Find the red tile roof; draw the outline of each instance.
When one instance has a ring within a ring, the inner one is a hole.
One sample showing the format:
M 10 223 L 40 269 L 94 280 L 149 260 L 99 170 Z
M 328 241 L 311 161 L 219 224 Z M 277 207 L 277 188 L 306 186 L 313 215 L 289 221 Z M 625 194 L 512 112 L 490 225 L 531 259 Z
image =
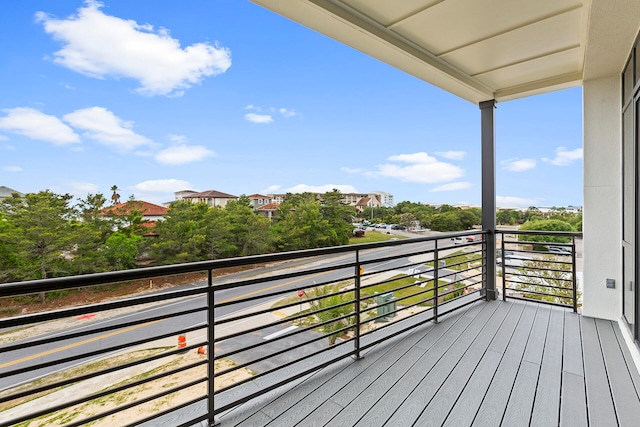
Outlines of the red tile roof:
M 162 206 L 143 201 L 135 201 L 135 205 L 133 206 L 133 210 L 138 210 L 142 212 L 144 216 L 162 216 L 166 214 L 169 208 Z M 116 213 L 119 215 L 125 215 L 129 213 L 129 211 L 127 203 L 121 203 L 116 205 L 105 208 L 100 213 L 101 216 L 110 216 Z
M 238 196 L 220 192 L 215 190 L 210 190 L 202 192 L 192 194 L 183 197 L 184 199 L 199 198 L 221 198 L 238 199 Z
M 254 194 L 247 197 L 250 199 L 259 198 L 270 198 L 270 197 L 259 194 Z
M 267 211 L 272 210 L 277 210 L 280 206 L 280 204 L 276 203 L 269 203 L 258 208 L 257 210 L 263 210 Z

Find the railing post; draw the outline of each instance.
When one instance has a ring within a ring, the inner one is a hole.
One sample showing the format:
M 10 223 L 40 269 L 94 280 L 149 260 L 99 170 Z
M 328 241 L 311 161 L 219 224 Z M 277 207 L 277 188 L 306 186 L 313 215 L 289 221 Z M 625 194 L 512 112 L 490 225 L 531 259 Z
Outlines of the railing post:
M 361 294 L 360 290 L 361 284 L 361 275 L 362 269 L 359 258 L 359 250 L 356 250 L 355 255 L 356 255 L 355 276 L 354 298 L 355 310 L 355 320 L 354 318 L 355 325 L 354 338 L 355 356 L 356 360 L 361 358 L 360 351 L 360 328 L 361 324 L 360 313 L 360 304 Z
M 433 311 L 434 317 L 433 322 L 438 324 L 438 294 L 439 272 L 439 263 L 438 244 L 438 240 L 435 240 L 434 245 L 434 273 L 433 277 L 434 283 L 434 289 L 433 293 L 434 299 Z
M 572 245 L 571 249 L 572 261 L 572 280 L 573 302 L 573 309 L 574 313 L 577 313 L 578 300 L 577 291 L 576 263 L 576 253 L 575 236 L 572 236 Z
M 487 301 L 496 299 L 496 223 L 496 191 L 495 150 L 495 117 L 496 99 L 479 102 L 481 113 L 481 153 L 482 175 L 482 229 L 486 231 L 487 261 L 484 266 L 485 278 L 485 293 Z
M 215 320 L 214 313 L 214 295 L 212 269 L 208 269 L 208 287 L 207 291 L 208 319 L 207 337 L 208 347 L 207 355 L 208 361 L 207 365 L 208 375 L 208 421 L 210 426 L 215 426 L 220 423 L 217 417 L 215 417 L 215 402 L 214 395 L 215 391 L 214 364 L 215 361 L 213 352 L 215 336 L 214 333 Z
M 506 260 L 505 253 L 505 245 L 504 241 L 505 239 L 505 234 L 503 231 L 501 234 L 501 261 L 502 283 L 502 287 L 503 301 L 506 301 L 506 268 L 505 264 Z

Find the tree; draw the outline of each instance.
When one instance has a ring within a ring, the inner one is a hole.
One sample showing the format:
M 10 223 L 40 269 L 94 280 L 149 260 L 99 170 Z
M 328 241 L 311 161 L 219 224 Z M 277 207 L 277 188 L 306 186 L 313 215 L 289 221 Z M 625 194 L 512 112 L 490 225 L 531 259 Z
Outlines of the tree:
M 174 201 L 169 207 L 163 221 L 158 221 L 155 226 L 155 230 L 159 236 L 156 242 L 152 244 L 152 250 L 157 262 L 161 264 L 183 263 L 211 259 L 210 253 L 213 217 L 211 210 L 206 203 L 192 203 L 188 201 Z
M 271 224 L 270 220 L 256 213 L 250 204 L 250 200 L 244 195 L 237 201 L 230 201 L 225 208 L 226 220 L 229 229 L 229 233 L 228 237 L 231 251 L 230 256 L 247 256 L 265 253 L 269 252 L 272 248 L 272 236 L 269 230 Z
M 575 231 L 574 230 L 570 223 L 558 220 L 539 220 L 537 221 L 530 221 L 523 224 L 519 230 L 542 231 L 571 232 Z M 568 243 L 572 240 L 570 236 L 537 235 L 536 235 L 519 235 L 519 241 L 537 242 L 560 243 Z
M 352 233 L 353 228 L 352 224 L 355 213 L 355 209 L 343 201 L 343 196 L 339 190 L 334 189 L 330 192 L 326 192 L 322 197 L 322 205 L 321 212 L 323 217 L 328 223 L 328 227 L 325 231 L 328 237 L 325 241 L 325 245 L 330 246 L 344 245 L 347 244 Z
M 128 235 L 120 232 L 116 232 L 109 237 L 105 243 L 105 256 L 114 267 L 118 270 L 128 269 L 136 267 L 136 257 L 139 253 L 142 244 L 144 239 L 140 236 L 135 234 Z
M 339 318 L 353 313 L 354 309 L 354 304 L 344 304 L 353 301 L 353 293 L 336 294 L 331 292 L 329 285 L 326 285 L 317 287 L 310 291 L 309 297 L 312 298 L 322 297 L 314 301 L 309 301 L 309 305 L 314 312 L 325 310 L 325 311 L 314 313 L 314 317 L 318 319 L 319 323 L 327 322 L 319 328 L 328 336 L 329 344 L 333 345 L 341 333 L 344 334 L 346 331 L 336 332 L 346 327 L 353 324 L 355 320 L 354 315 L 340 319 Z M 333 321 L 330 320 L 337 319 Z
M 78 236 L 72 226 L 72 221 L 76 215 L 75 209 L 70 204 L 72 196 L 68 194 L 58 195 L 47 190 L 36 193 L 30 193 L 21 198 L 16 196 L 3 200 L 0 204 L 0 208 L 5 218 L 11 225 L 4 228 L 6 243 L 11 246 L 20 262 L 13 266 L 12 275 L 19 280 L 45 279 L 51 277 L 65 275 L 69 262 L 73 259 L 74 247 Z M 40 296 L 43 303 L 46 297 L 43 292 Z
M 111 187 L 112 195 L 111 197 L 112 205 L 115 205 L 114 206 L 120 203 L 120 194 L 116 193 L 119 189 L 116 184 Z
M 573 298 L 572 267 L 569 263 L 558 262 L 555 256 L 551 255 L 544 255 L 541 258 L 524 262 L 524 267 L 521 269 L 524 274 L 518 277 L 518 282 L 527 282 L 517 284 L 516 288 L 524 294 L 527 298 L 546 301 L 568 305 Z M 576 298 L 579 299 L 579 293 L 576 293 Z

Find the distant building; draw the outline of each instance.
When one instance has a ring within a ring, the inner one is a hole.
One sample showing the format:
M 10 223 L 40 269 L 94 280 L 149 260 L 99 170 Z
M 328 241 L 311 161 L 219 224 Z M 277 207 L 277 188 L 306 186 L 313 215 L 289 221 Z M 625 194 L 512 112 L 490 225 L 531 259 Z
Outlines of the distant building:
M 395 206 L 393 199 L 393 195 L 389 193 L 377 191 L 366 194 L 364 193 L 342 193 L 343 198 L 342 201 L 347 204 L 356 207 L 357 212 L 361 212 L 366 206 L 381 207 L 391 207 Z M 286 194 L 268 194 L 272 202 L 279 204 L 283 203 L 286 196 Z M 320 199 L 323 193 L 313 193 Z
M 144 201 L 134 201 L 133 203 L 129 202 L 117 204 L 106 208 L 100 211 L 100 216 L 111 219 L 117 217 L 125 216 L 130 214 L 132 210 L 136 210 L 142 212 L 142 218 L 143 222 L 155 222 L 163 219 L 169 208 Z
M 268 205 L 272 203 L 272 198 L 268 196 L 266 196 L 259 194 L 255 194 L 248 196 L 251 202 L 251 206 L 256 210 L 266 205 Z
M 6 198 L 14 197 L 13 196 L 13 194 L 16 193 L 21 197 L 25 195 L 15 190 L 5 186 L 0 186 L 0 200 Z
M 226 207 L 227 203 L 232 200 L 237 200 L 240 198 L 237 196 L 221 192 L 214 190 L 208 190 L 210 191 L 199 192 L 181 196 L 183 200 L 188 200 L 194 203 L 205 203 L 211 207 L 219 207 L 223 208 Z
M 256 209 L 257 213 L 261 215 L 265 217 L 265 218 L 272 219 L 275 215 L 280 206 L 279 204 L 275 203 L 270 203 L 262 206 Z
M 378 191 L 373 191 L 370 193 L 376 195 L 380 196 L 381 206 L 384 207 L 394 207 L 395 205 L 394 199 L 392 194 L 386 192 Z
M 197 191 L 191 190 L 182 190 L 174 193 L 175 195 L 175 200 L 183 200 L 185 196 L 189 196 L 198 193 Z

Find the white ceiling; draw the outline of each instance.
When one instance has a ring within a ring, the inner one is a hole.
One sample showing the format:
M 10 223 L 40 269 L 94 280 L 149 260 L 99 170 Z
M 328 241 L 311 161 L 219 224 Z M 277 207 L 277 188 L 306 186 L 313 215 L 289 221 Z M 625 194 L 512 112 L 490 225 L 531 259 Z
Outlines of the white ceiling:
M 640 13 L 640 0 L 251 0 L 261 5 L 474 103 L 491 99 L 502 101 L 582 84 L 585 74 L 585 60 L 592 52 L 593 70 L 600 74 L 610 72 L 619 73 L 632 43 L 638 29 Z M 603 54 L 611 56 L 606 63 L 598 60 Z M 587 48 L 587 41 L 595 46 Z M 613 36 L 619 42 L 610 42 Z

